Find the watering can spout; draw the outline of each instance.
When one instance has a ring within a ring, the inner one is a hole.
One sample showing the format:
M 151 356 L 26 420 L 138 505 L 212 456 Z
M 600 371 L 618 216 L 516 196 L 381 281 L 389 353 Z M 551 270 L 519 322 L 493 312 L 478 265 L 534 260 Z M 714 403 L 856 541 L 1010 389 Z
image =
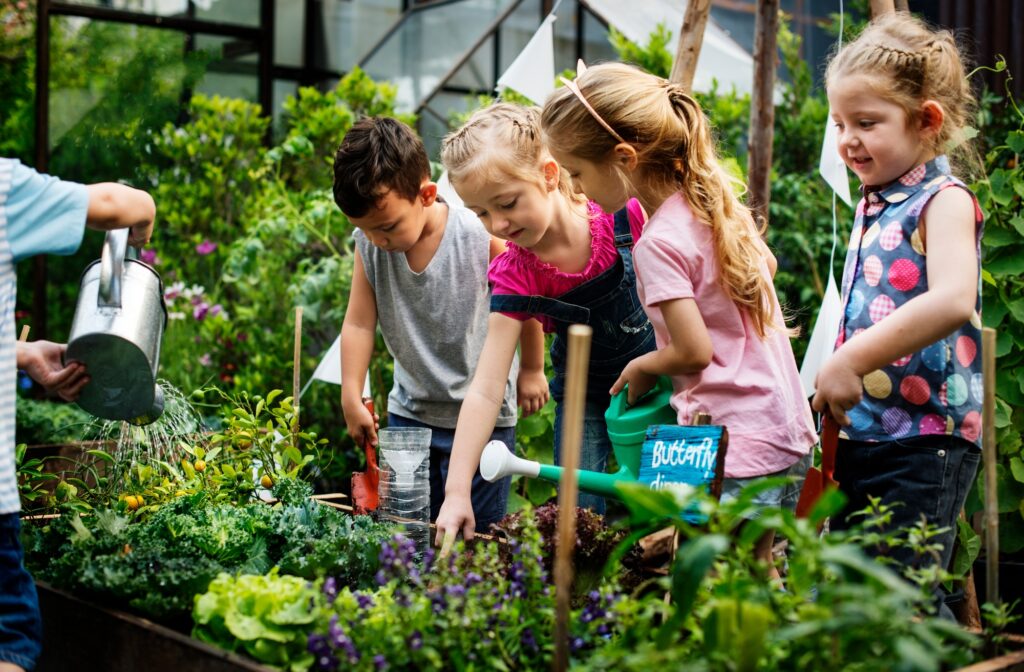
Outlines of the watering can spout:
M 532 478 L 538 478 L 557 484 L 561 482 L 564 472 L 562 467 L 542 464 L 538 462 L 524 459 L 514 455 L 502 441 L 491 441 L 485 446 L 480 463 L 480 474 L 486 481 L 493 482 L 510 475 L 521 475 Z M 635 481 L 635 476 L 625 469 L 620 469 L 618 473 L 612 474 L 582 470 L 577 471 L 579 488 L 587 492 L 603 496 L 618 496 L 616 488 L 618 483 Z

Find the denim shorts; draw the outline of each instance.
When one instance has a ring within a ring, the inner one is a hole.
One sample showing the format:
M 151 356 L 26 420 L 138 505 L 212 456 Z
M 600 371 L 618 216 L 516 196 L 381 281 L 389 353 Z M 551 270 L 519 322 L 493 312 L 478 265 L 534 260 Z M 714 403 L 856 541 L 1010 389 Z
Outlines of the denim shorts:
M 768 478 L 788 477 L 792 479 L 789 483 L 775 488 L 759 492 L 753 501 L 756 505 L 764 507 L 780 507 L 794 510 L 805 480 L 806 473 L 812 462 L 813 454 L 813 449 L 788 468 L 762 476 L 743 478 L 724 478 L 722 484 L 722 493 L 719 501 L 728 502 L 738 497 L 743 488 L 761 479 Z
M 934 539 L 944 547 L 939 560 L 943 568 L 948 567 L 957 530 L 956 520 L 973 483 L 982 453 L 976 445 L 958 437 L 939 435 L 930 435 L 886 442 L 869 442 L 840 440 L 836 457 L 835 477 L 848 500 L 844 510 L 830 520 L 830 530 L 847 529 L 862 518 L 848 519 L 850 514 L 869 506 L 868 496 L 879 497 L 883 504 L 894 505 L 891 530 L 912 527 L 924 516 L 931 525 L 950 528 Z M 936 560 L 930 556 L 917 558 L 911 548 L 898 547 L 884 550 L 885 554 L 905 566 L 924 566 Z M 883 549 L 867 549 L 870 554 L 881 555 Z
M 23 552 L 20 541 L 20 520 L 17 513 L 0 514 L 0 662 L 9 662 L 30 670 L 34 667 L 41 650 L 42 628 L 37 594 L 34 581 L 23 565 Z
M 455 432 L 453 429 L 435 427 L 409 418 L 388 413 L 388 427 L 425 427 L 431 429 L 430 475 L 431 503 L 431 521 L 436 520 L 443 500 Z M 505 516 L 512 477 L 506 477 L 493 483 L 483 480 L 478 468 L 473 478 L 471 496 L 477 532 L 487 533 L 491 525 L 498 522 Z M 502 441 L 511 451 L 515 453 L 515 426 L 505 428 L 495 428 L 489 439 Z
M 608 456 L 613 452 L 604 415 L 608 407 L 608 402 L 598 403 L 588 399 L 585 404 L 583 429 L 580 452 L 579 467 L 582 470 L 606 473 L 607 469 Z M 590 508 L 593 512 L 603 515 L 606 509 L 605 497 L 580 490 L 578 494 L 578 507 Z M 555 410 L 554 437 L 554 457 L 556 464 L 561 464 L 561 443 L 563 419 L 563 404 L 559 403 Z

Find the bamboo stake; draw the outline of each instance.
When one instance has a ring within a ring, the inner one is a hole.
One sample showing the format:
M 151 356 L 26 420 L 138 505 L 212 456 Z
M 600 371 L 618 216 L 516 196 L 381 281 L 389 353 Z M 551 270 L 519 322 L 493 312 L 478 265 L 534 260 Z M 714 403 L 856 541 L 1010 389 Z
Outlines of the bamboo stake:
M 30 328 L 30 324 L 26 324 L 22 327 L 19 338 L 19 342 L 26 342 L 29 334 Z
M 563 672 L 569 667 L 569 625 L 571 590 L 573 579 L 573 556 L 576 534 L 576 508 L 578 497 L 578 468 L 583 426 L 587 379 L 592 331 L 591 327 L 579 324 L 568 327 L 568 355 L 564 404 L 564 420 L 561 447 L 563 473 L 559 489 L 558 505 L 559 509 L 555 572 L 556 596 L 555 653 L 552 670 Z
M 692 84 L 702 44 L 710 9 L 711 0 L 690 0 L 687 5 L 679 36 L 676 54 L 670 76 L 670 80 L 679 84 L 688 92 L 692 91 Z
M 870 15 L 872 19 L 876 18 L 887 13 L 894 13 L 896 10 L 894 0 L 870 0 Z
M 982 430 L 985 494 L 984 501 L 985 523 L 986 573 L 986 601 L 998 605 L 1000 602 L 998 576 L 999 542 L 998 533 L 998 518 L 995 421 L 995 373 L 996 331 L 991 328 L 983 328 L 982 333 L 983 377 L 984 397 L 982 419 Z
M 295 320 L 295 327 L 293 357 L 293 397 L 294 417 L 292 425 L 292 443 L 298 449 L 298 444 L 297 435 L 299 431 L 300 403 L 299 397 L 300 373 L 300 361 L 302 338 L 302 324 L 303 306 L 296 307 Z
M 754 50 L 755 68 L 749 132 L 748 172 L 749 192 L 748 203 L 755 215 L 764 222 L 768 221 L 770 197 L 770 180 L 774 131 L 774 102 L 773 97 L 777 56 L 777 37 L 780 0 L 758 0 L 758 8 L 755 23 L 755 46 Z

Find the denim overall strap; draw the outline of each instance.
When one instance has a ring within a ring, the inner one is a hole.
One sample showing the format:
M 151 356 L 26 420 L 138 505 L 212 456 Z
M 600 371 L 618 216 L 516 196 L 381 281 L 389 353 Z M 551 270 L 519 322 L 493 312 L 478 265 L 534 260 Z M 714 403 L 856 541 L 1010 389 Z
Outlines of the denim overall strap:
M 558 322 L 586 324 L 590 322 L 590 309 L 553 298 L 536 295 L 492 295 L 490 305 L 491 312 L 507 312 L 526 313 L 532 315 L 545 315 Z
M 631 250 L 634 242 L 630 226 L 628 215 L 628 209 L 624 207 L 614 213 L 614 224 L 615 244 L 621 254 L 623 248 Z

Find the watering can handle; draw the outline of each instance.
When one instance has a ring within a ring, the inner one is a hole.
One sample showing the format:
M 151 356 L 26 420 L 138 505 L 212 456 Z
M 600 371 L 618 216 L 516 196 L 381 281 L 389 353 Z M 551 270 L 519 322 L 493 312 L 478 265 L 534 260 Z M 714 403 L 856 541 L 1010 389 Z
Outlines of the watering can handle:
M 121 295 L 123 266 L 127 245 L 129 230 L 126 228 L 108 231 L 105 237 L 100 263 L 100 278 L 98 292 L 98 307 L 121 308 Z

